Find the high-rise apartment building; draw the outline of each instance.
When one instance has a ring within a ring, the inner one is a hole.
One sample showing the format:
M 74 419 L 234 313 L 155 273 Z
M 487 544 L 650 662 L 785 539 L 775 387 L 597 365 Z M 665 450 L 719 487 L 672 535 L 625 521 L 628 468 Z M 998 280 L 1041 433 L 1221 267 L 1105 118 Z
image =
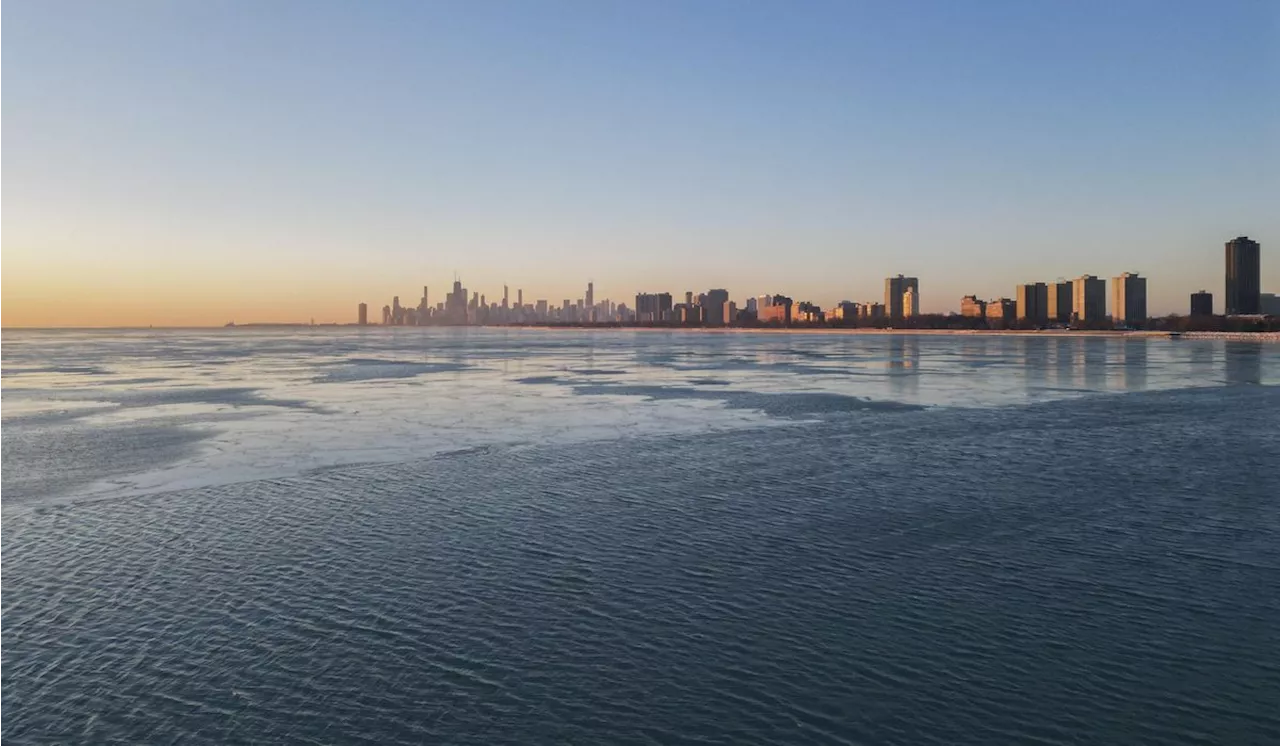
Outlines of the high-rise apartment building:
M 909 318 L 914 317 L 919 315 L 919 299 L 915 287 L 907 287 L 903 294 L 903 318 Z
M 858 317 L 859 313 L 858 304 L 844 299 L 835 305 L 828 317 L 840 321 L 855 321 Z
M 1048 320 L 1060 323 L 1068 323 L 1072 320 L 1073 306 L 1073 285 L 1071 281 L 1060 280 L 1049 284 L 1047 288 L 1047 304 Z
M 878 320 L 885 318 L 885 309 L 884 304 L 871 302 L 859 305 L 859 318 L 866 320 Z
M 1147 304 L 1146 279 L 1135 273 L 1126 272 L 1112 279 L 1113 298 L 1112 303 L 1112 319 L 1117 324 L 1132 327 L 1140 326 L 1147 321 Z
M 821 308 L 812 302 L 802 301 L 793 307 L 792 318 L 793 322 L 804 323 L 825 323 L 825 315 Z
M 1017 286 L 1015 295 L 1016 305 L 1016 316 L 1018 320 L 1023 320 L 1038 324 L 1046 324 L 1049 318 L 1048 287 L 1045 283 L 1029 283 Z
M 710 325 L 719 326 L 729 323 L 728 312 L 729 295 L 726 289 L 712 289 L 705 294 L 703 303 L 704 311 L 704 322 Z
M 900 320 L 904 315 L 904 294 L 909 289 L 913 290 L 913 299 L 917 306 L 915 310 L 918 312 L 919 294 L 919 288 L 918 279 L 914 277 L 905 277 L 900 274 L 895 277 L 887 278 L 885 282 L 885 300 L 884 304 L 888 317 L 892 320 Z
M 358 323 L 360 326 L 364 326 L 368 324 L 367 309 L 368 311 L 367 304 L 362 302 L 358 304 Z
M 703 323 L 702 313 L 704 309 L 696 304 L 678 304 L 673 310 L 674 319 L 678 322 L 684 325 L 697 325 Z
M 1255 314 L 1260 313 L 1260 244 L 1243 236 L 1225 243 L 1226 270 L 1225 275 L 1225 314 L 1230 315 Z
M 672 313 L 672 297 L 670 293 L 659 293 L 655 294 L 641 293 L 636 295 L 636 322 L 660 322 L 670 320 Z
M 1193 316 L 1213 316 L 1213 295 L 1205 290 L 1201 290 L 1190 295 L 1190 314 Z
M 960 306 L 962 316 L 974 318 L 985 318 L 987 303 L 979 299 L 974 295 L 969 295 L 962 298 Z
M 1017 305 L 1014 300 L 1006 298 L 990 300 L 986 305 L 986 319 L 990 327 L 998 329 L 1010 327 L 1015 321 L 1017 316 Z
M 1106 281 L 1091 275 L 1084 275 L 1072 281 L 1072 320 L 1076 322 L 1089 323 L 1102 321 L 1106 316 Z
M 758 307 L 759 320 L 763 323 L 777 323 L 785 326 L 791 324 L 793 303 L 791 298 L 780 295 L 768 296 L 769 304 Z

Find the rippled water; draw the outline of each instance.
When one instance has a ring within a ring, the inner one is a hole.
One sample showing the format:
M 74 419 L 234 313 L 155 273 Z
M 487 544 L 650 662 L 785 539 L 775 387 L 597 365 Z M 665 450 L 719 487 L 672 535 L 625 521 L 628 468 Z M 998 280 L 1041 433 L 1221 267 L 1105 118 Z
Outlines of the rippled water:
M 1280 346 L 1157 339 L 373 330 L 227 332 L 6 333 L 3 354 L 3 739 L 21 742 L 602 743 L 1274 743 L 1280 732 Z

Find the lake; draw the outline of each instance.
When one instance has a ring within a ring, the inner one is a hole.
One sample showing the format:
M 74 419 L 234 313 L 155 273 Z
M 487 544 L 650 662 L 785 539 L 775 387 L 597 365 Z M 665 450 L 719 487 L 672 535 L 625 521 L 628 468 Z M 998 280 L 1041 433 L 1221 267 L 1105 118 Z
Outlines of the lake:
M 1073 336 L 713 333 L 510 329 L 321 328 L 281 330 L 6 331 L 3 352 L 3 738 L 14 743 L 83 742 L 512 743 L 1278 743 L 1280 738 L 1280 345 L 1249 342 Z

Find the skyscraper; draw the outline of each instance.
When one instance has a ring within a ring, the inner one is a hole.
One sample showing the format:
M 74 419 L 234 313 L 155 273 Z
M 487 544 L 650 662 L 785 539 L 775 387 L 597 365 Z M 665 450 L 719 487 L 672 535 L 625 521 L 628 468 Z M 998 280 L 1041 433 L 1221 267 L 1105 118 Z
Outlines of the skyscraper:
M 714 326 L 720 326 L 729 323 L 728 312 L 729 295 L 726 289 L 712 289 L 705 294 L 703 322 Z
M 1191 294 L 1190 299 L 1190 314 L 1193 316 L 1213 316 L 1213 298 L 1212 294 L 1204 290 Z
M 502 309 L 506 309 L 509 308 L 509 303 L 508 286 L 504 284 L 503 289 L 503 296 L 501 306 Z
M 918 296 L 914 287 L 907 287 L 903 294 L 903 318 L 909 318 L 918 316 L 919 312 L 919 301 Z
M 1113 279 L 1112 319 L 1117 324 L 1133 327 L 1142 325 L 1147 319 L 1146 279 L 1135 273 L 1125 272 Z
M 588 282 L 585 297 L 585 308 L 589 311 L 594 307 L 594 293 L 593 282 Z
M 403 309 L 400 304 L 398 295 L 393 297 L 392 312 L 392 325 L 401 325 L 403 322 Z
M 358 304 L 358 323 L 360 326 L 364 326 L 368 324 L 367 313 L 367 304 L 362 302 Z
M 1047 311 L 1049 320 L 1061 323 L 1068 323 L 1072 320 L 1073 304 L 1073 298 L 1072 281 L 1059 280 L 1047 285 Z
M 1072 281 L 1072 315 L 1073 321 L 1086 323 L 1101 322 L 1106 317 L 1106 281 L 1091 275 L 1084 275 Z
M 454 324 L 462 324 L 467 322 L 467 292 L 459 280 L 455 279 L 452 292 L 449 293 L 446 299 L 446 317 L 448 322 Z
M 1260 243 L 1241 236 L 1225 244 L 1226 271 L 1225 276 L 1225 314 L 1230 315 L 1259 313 L 1260 287 Z
M 885 311 L 891 320 L 900 320 L 904 314 L 904 308 L 903 304 L 904 294 L 908 288 L 913 290 L 913 298 L 917 306 L 916 311 L 918 311 L 919 293 L 918 279 L 914 277 L 905 277 L 900 274 L 898 276 L 885 279 Z
M 672 309 L 672 298 L 670 293 L 659 293 L 655 294 L 641 293 L 636 295 L 636 322 L 660 322 L 670 320 Z
M 1016 305 L 1016 316 L 1018 320 L 1024 320 L 1038 324 L 1046 323 L 1049 317 L 1048 286 L 1044 283 L 1030 283 L 1017 286 L 1015 295 Z

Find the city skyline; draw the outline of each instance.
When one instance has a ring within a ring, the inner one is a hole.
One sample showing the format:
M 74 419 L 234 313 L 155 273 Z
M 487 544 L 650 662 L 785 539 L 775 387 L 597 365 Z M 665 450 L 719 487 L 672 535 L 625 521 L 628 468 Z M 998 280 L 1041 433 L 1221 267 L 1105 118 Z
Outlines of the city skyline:
M 40 322 L 41 312 L 10 314 L 9 301 L 4 302 L 4 328 L 43 327 L 162 326 L 221 326 L 230 321 L 286 323 L 351 323 L 354 303 L 367 302 L 370 323 L 379 322 L 383 296 L 387 296 L 384 286 L 365 282 L 363 295 L 341 286 L 312 288 L 301 286 L 279 286 L 282 295 L 297 299 L 285 307 L 230 293 L 220 312 L 199 310 L 191 317 L 181 315 L 181 300 L 160 294 L 164 302 L 151 311 L 136 310 L 138 301 L 124 303 L 124 322 L 94 323 L 99 314 L 72 313 L 68 322 Z M 1011 298 L 1025 282 L 1071 283 L 1079 274 L 1057 275 L 1032 271 L 1005 286 L 990 278 L 967 282 L 922 276 L 917 280 L 929 286 L 918 298 L 920 314 L 961 313 L 960 299 L 969 294 L 985 299 Z M 845 292 L 828 276 L 820 285 L 811 279 L 795 278 L 779 282 L 762 279 L 762 287 L 730 290 L 731 299 L 739 301 L 766 293 L 781 293 L 811 301 L 823 308 L 831 308 L 844 301 L 884 301 L 886 280 L 900 273 L 877 278 L 862 275 L 845 285 Z M 1137 267 L 1137 273 L 1152 281 L 1154 290 L 1148 297 L 1149 315 L 1186 314 L 1188 294 L 1207 288 L 1213 296 L 1217 314 L 1224 313 L 1222 241 L 1220 236 L 1217 243 L 1203 250 L 1198 265 L 1212 266 L 1214 271 L 1190 279 L 1184 287 L 1169 288 L 1159 277 Z M 585 297 L 586 281 L 563 278 L 540 286 L 554 291 L 539 290 L 509 279 L 484 286 L 491 299 L 500 299 L 503 286 L 556 306 L 565 297 L 575 300 Z M 657 279 L 643 284 L 654 292 L 669 292 L 682 296 L 689 287 L 710 287 L 730 285 L 717 280 L 696 285 L 691 281 Z M 593 282 L 596 297 L 633 299 L 638 282 L 610 280 L 604 292 Z M 1261 261 L 1261 293 L 1280 291 L 1279 262 Z M 1110 280 L 1133 267 L 1112 261 L 1116 269 L 1090 273 L 1108 282 L 1108 309 L 1110 305 Z M 826 287 L 816 293 L 805 293 L 791 288 Z M 475 272 L 480 276 L 495 274 L 491 270 Z M 993 276 L 1008 276 L 1008 272 L 998 271 Z M 442 274 L 465 275 L 460 270 Z M 412 272 L 416 276 L 441 274 Z M 61 306 L 56 298 L 45 302 Z M 6 279 L 5 294 L 9 294 L 9 283 Z M 639 276 L 660 276 L 651 272 Z
M 593 279 L 597 297 L 629 297 L 639 288 L 727 288 L 738 301 L 775 288 L 822 305 L 881 296 L 884 277 L 920 277 L 922 314 L 952 310 L 963 295 L 1006 297 L 1018 283 L 1137 271 L 1150 279 L 1150 313 L 1185 312 L 1189 293 L 1206 286 L 1221 295 L 1222 237 L 1246 234 L 1273 245 L 1280 231 L 1278 60 L 1272 52 L 1277 10 L 1261 3 L 1161 4 L 1157 10 L 1091 1 L 1037 9 L 1017 3 L 816 6 L 683 4 L 603 6 L 556 0 L 538 6 L 257 4 L 127 5 L 26 1 L 6 7 L 6 197 L 2 307 L 3 326 L 217 325 L 232 320 L 347 322 L 355 302 L 415 294 L 405 277 L 446 278 L 455 271 L 496 298 L 505 283 L 556 303 Z M 1262 263 L 1262 288 L 1280 287 L 1280 262 Z
M 418 306 L 402 306 L 398 295 L 382 308 L 382 326 L 522 324 L 605 324 L 626 323 L 704 326 L 845 322 L 896 324 L 918 316 L 980 317 L 996 330 L 1016 325 L 1114 325 L 1118 328 L 1143 328 L 1151 318 L 1163 316 L 1214 316 L 1213 294 L 1200 290 L 1188 294 L 1189 301 L 1184 311 L 1165 314 L 1149 311 L 1147 277 L 1137 272 L 1123 271 L 1109 279 L 1089 274 L 1067 279 L 1016 284 L 1012 298 L 1001 295 L 984 300 L 973 293 L 960 298 L 958 307 L 941 312 L 922 312 L 920 279 L 899 274 L 885 279 L 883 301 L 846 299 L 825 305 L 775 292 L 749 296 L 740 305 L 724 287 L 682 293 L 637 291 L 632 305 L 606 298 L 596 303 L 593 280 L 588 280 L 583 295 L 563 299 L 558 306 L 543 297 L 525 305 L 523 288 L 517 288 L 517 303 L 509 304 L 509 285 L 503 284 L 501 301 L 487 302 L 486 294 L 465 288 L 456 273 L 445 302 L 429 303 L 429 286 L 424 286 Z M 1221 316 L 1280 315 L 1280 300 L 1260 289 L 1261 243 L 1241 235 L 1225 243 L 1224 294 L 1227 300 Z M 357 324 L 369 326 L 367 303 L 358 303 Z
M 846 295 L 837 301 L 816 303 L 800 296 L 792 298 L 781 287 L 764 294 L 734 294 L 724 289 L 672 291 L 668 290 L 623 294 L 618 301 L 604 296 L 605 309 L 598 318 L 582 311 L 596 307 L 595 280 L 586 280 L 583 292 L 570 292 L 560 301 L 534 293 L 524 302 L 525 287 L 515 287 L 516 301 L 511 303 L 511 283 L 501 284 L 501 297 L 464 286 L 456 270 L 451 288 L 443 293 L 445 300 L 430 303 L 430 284 L 421 286 L 422 294 L 417 303 L 401 303 L 399 294 L 379 309 L 378 302 L 358 301 L 354 320 L 348 315 L 333 319 L 321 317 L 318 324 L 413 325 L 437 312 L 430 324 L 523 323 L 579 323 L 627 321 L 672 322 L 689 319 L 679 309 L 695 304 L 704 315 L 708 293 L 717 301 L 711 316 L 694 317 L 693 321 L 706 325 L 728 325 L 737 311 L 757 311 L 757 298 L 764 304 L 774 296 L 788 300 L 787 313 L 771 320 L 792 322 L 790 303 L 838 318 L 845 306 L 865 318 L 868 311 L 851 308 L 875 304 L 874 318 L 900 319 L 917 315 L 974 315 L 972 305 L 978 304 L 976 315 L 999 320 L 1000 326 L 1015 318 L 1051 323 L 1113 321 L 1117 323 L 1168 315 L 1198 315 L 1196 295 L 1218 315 L 1234 311 L 1212 305 L 1216 296 L 1202 288 L 1183 294 L 1182 308 L 1155 312 L 1148 307 L 1147 275 L 1125 271 L 1109 277 L 1092 275 L 1016 284 L 1009 295 L 998 292 L 985 296 L 973 292 L 958 298 L 932 300 L 927 308 L 920 303 L 932 294 L 922 291 L 919 278 L 900 274 L 882 279 L 883 295 Z M 1251 313 L 1269 312 L 1259 305 L 1263 297 L 1276 295 L 1264 282 L 1266 262 L 1261 262 L 1261 242 L 1242 236 L 1225 242 L 1224 299 L 1243 276 L 1254 297 Z M 505 316 L 476 320 L 475 309 L 530 309 L 528 317 Z M 1141 300 L 1126 313 L 1121 307 L 1132 294 L 1117 286 L 1128 278 L 1139 284 Z M 318 323 L 315 315 L 281 319 L 240 319 L 241 323 Z M 1248 254 L 1244 272 L 1236 249 L 1242 245 Z M 629 319 L 612 315 L 612 306 L 631 313 Z M 651 298 L 652 307 L 642 307 L 641 295 Z M 238 321 L 234 317 L 228 322 L 190 326 L 221 326 Z M 92 324 L 74 324 L 66 326 L 96 326 Z

